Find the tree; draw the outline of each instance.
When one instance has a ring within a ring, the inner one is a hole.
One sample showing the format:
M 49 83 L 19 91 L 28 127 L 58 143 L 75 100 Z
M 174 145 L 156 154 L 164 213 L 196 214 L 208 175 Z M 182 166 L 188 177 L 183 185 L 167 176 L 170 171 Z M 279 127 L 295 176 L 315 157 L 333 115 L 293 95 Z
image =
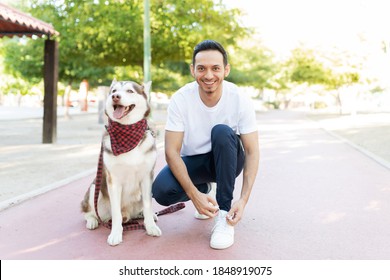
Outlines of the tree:
M 360 80 L 360 76 L 357 65 L 353 65 L 350 61 L 353 61 L 346 53 L 338 51 L 339 52 L 334 51 L 325 53 L 304 48 L 303 46 L 295 49 L 291 52 L 291 56 L 285 64 L 284 69 L 284 75 L 282 76 L 284 80 L 283 84 L 290 88 L 295 84 L 304 85 L 308 88 L 314 85 L 322 85 L 328 90 L 336 92 L 336 98 L 339 104 L 341 111 L 342 105 L 342 101 L 340 97 L 340 89 L 346 86 L 350 86 L 359 82 Z M 290 103 L 288 99 L 286 103 Z
M 231 46 L 236 47 L 240 39 L 246 38 L 251 33 L 250 29 L 245 28 L 240 26 L 238 20 L 241 15 L 241 11 L 237 9 L 227 9 L 222 3 L 211 0 L 188 0 L 184 1 L 174 0 L 152 0 L 151 12 L 152 16 L 151 21 L 152 45 L 152 51 L 153 61 L 157 63 L 168 61 L 185 61 L 190 62 L 194 46 L 201 41 L 205 39 L 213 39 L 218 41 L 226 47 Z
M 298 88 L 298 85 L 307 89 L 314 85 L 327 83 L 329 72 L 328 70 L 318 58 L 313 50 L 306 49 L 302 46 L 291 51 L 290 57 L 285 61 L 275 62 L 272 73 L 274 74 L 269 79 L 269 87 L 275 90 L 280 97 L 277 103 L 284 102 L 284 106 L 287 108 L 289 106 L 290 102 L 295 95 L 294 90 Z
M 273 53 L 268 49 L 262 46 L 261 42 L 255 40 L 250 42 L 241 42 L 242 46 L 231 51 L 230 55 L 231 73 L 227 79 L 237 84 L 251 86 L 255 87 L 261 91 L 265 88 L 272 88 L 273 86 L 271 82 L 272 78 L 277 72 L 277 65 Z
M 86 77 L 92 85 L 101 83 L 106 84 L 118 72 L 124 72 L 117 67 L 129 67 L 136 77 L 127 77 L 127 79 L 142 80 L 140 70 L 143 63 L 143 0 L 125 1 L 113 0 L 109 1 L 61 0 L 32 0 L 28 11 L 34 16 L 52 24 L 61 33 L 58 38 L 60 54 L 59 80 L 67 84 L 78 83 Z M 173 0 L 152 0 L 151 11 L 152 61 L 155 70 L 162 65 L 169 67 L 168 72 L 174 72 L 182 66 L 182 62 L 190 63 L 193 46 L 205 38 L 212 38 L 218 40 L 226 46 L 235 46 L 238 40 L 248 35 L 249 30 L 240 26 L 236 19 L 240 14 L 239 10 L 228 10 L 222 3 L 216 3 L 212 0 L 189 0 L 185 1 Z M 23 48 L 14 41 L 9 41 L 6 47 L 8 70 L 14 73 L 18 73 L 27 79 L 41 75 L 41 64 L 43 52 L 42 42 L 38 40 L 28 40 Z M 35 62 L 30 65 L 14 62 L 22 58 L 32 57 Z M 154 83 L 154 89 L 159 87 L 158 83 Z
M 346 87 L 351 86 L 360 82 L 360 75 L 357 70 L 353 67 L 338 67 L 337 70 L 332 70 L 329 78 L 326 84 L 327 88 L 332 91 L 335 91 L 336 95 L 336 99 L 339 106 L 339 111 L 341 115 L 343 112 L 343 105 L 344 105 L 341 97 L 342 93 L 342 88 L 348 86 Z
M 7 94 L 11 93 L 20 96 L 18 97 L 31 94 L 36 94 L 38 89 L 43 89 L 42 73 L 43 61 L 43 52 L 41 57 L 36 57 L 28 55 L 24 56 L 23 53 L 27 47 L 24 40 L 18 40 L 6 38 L 3 38 L 0 45 L 0 65 L 4 66 L 0 68 L 0 73 L 2 73 L 2 79 L 0 82 L 0 95 L 3 93 Z M 18 47 L 9 49 L 8 56 L 4 55 L 5 51 L 4 45 L 7 45 L 9 41 L 18 45 Z M 18 72 L 16 68 L 21 68 L 25 69 L 25 73 Z M 10 57 L 17 57 L 20 59 L 14 60 L 10 60 Z M 24 74 L 31 77 L 29 79 L 24 79 Z M 39 50 L 39 45 L 34 45 L 33 47 Z M 41 72 L 36 72 L 37 68 L 41 70 Z M 20 106 L 20 97 L 17 102 Z M 14 66 L 10 68 L 10 64 Z
M 308 50 L 301 48 L 297 48 L 292 51 L 292 55 L 287 63 L 288 67 L 290 70 L 290 81 L 298 83 L 306 83 L 310 85 L 317 84 L 326 84 L 328 80 L 328 76 L 329 72 L 324 66 L 317 58 L 313 50 Z

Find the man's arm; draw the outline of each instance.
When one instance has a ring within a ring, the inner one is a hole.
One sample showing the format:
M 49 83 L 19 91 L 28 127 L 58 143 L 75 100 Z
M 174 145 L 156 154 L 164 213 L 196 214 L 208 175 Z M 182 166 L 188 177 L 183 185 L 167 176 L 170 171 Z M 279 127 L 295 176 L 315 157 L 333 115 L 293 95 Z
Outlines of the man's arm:
M 199 213 L 212 217 L 216 216 L 218 207 L 217 202 L 211 197 L 207 195 L 200 192 L 192 182 L 190 178 L 186 167 L 180 155 L 180 152 L 184 135 L 184 132 L 165 131 L 165 152 L 166 160 L 173 174 L 195 206 Z
M 236 225 L 241 218 L 243 214 L 244 209 L 249 199 L 255 179 L 257 174 L 259 162 L 259 154 L 258 131 L 255 132 L 241 135 L 241 139 L 244 147 L 245 153 L 245 160 L 243 172 L 243 182 L 240 199 L 233 204 L 231 209 L 228 214 L 232 218 L 227 221 L 232 225 Z

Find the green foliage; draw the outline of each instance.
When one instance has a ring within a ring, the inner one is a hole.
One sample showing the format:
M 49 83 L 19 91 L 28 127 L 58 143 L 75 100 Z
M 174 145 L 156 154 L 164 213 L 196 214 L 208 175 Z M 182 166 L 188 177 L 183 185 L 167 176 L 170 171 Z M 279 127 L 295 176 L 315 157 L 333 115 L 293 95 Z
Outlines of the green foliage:
M 114 77 L 118 80 L 132 80 L 138 83 L 142 83 L 143 79 L 143 71 L 141 66 L 137 65 L 133 66 L 118 66 L 114 68 Z
M 332 72 L 328 81 L 327 85 L 329 89 L 337 89 L 343 86 L 344 85 L 351 85 L 359 82 L 360 80 L 360 74 L 357 72 L 353 72 L 345 71 L 347 72 L 335 73 L 337 72 Z
M 306 50 L 299 48 L 292 51 L 292 55 L 290 59 L 287 63 L 290 69 L 290 78 L 292 82 L 303 83 L 308 83 L 309 85 L 316 84 L 326 84 L 328 80 L 329 76 L 328 75 L 329 73 L 322 63 L 318 61 L 312 50 Z
M 153 90 L 171 94 L 184 84 L 192 80 L 189 70 L 194 46 L 204 39 L 214 39 L 222 43 L 227 50 L 232 71 L 227 79 L 239 85 L 253 86 L 259 89 L 270 88 L 280 92 L 288 92 L 293 85 L 305 83 L 309 85 L 321 84 L 330 89 L 336 89 L 344 85 L 357 83 L 361 78 L 358 70 L 345 62 L 340 54 L 331 61 L 317 52 L 300 47 L 292 51 L 291 56 L 287 61 L 282 63 L 276 62 L 272 52 L 250 37 L 253 31 L 240 25 L 241 12 L 236 9 L 227 9 L 219 0 L 150 0 L 150 12 Z M 110 84 L 113 78 L 143 82 L 143 0 L 124 1 L 119 0 L 31 0 L 25 10 L 41 20 L 51 23 L 60 34 L 56 39 L 59 43 L 59 78 L 62 83 L 78 86 L 81 80 L 87 79 L 91 87 Z M 4 58 L 4 71 L 18 78 L 27 80 L 33 84 L 42 80 L 43 53 L 44 43 L 43 39 L 2 39 L 0 53 Z
M 276 63 L 274 62 L 274 58 L 272 52 L 264 47 L 262 47 L 260 42 L 256 42 L 256 44 L 243 43 L 241 47 L 229 52 L 231 68 L 231 72 L 227 80 L 242 85 L 253 86 L 259 89 L 270 88 L 272 87 L 271 81 L 273 76 L 277 73 L 278 68 Z
M 382 87 L 378 85 L 374 85 L 370 90 L 370 92 L 374 94 L 377 93 L 381 93 L 385 91 L 385 88 Z
M 105 83 L 122 71 L 117 69 L 138 68 L 143 66 L 143 0 L 124 1 L 82 0 L 31 0 L 27 10 L 35 17 L 52 24 L 61 35 L 56 39 L 59 43 L 59 79 L 64 83 L 78 85 L 82 79 L 88 79 L 91 86 Z M 226 46 L 235 46 L 238 40 L 248 35 L 251 31 L 240 26 L 236 19 L 240 14 L 240 10 L 228 10 L 220 3 L 216 3 L 212 0 L 188 0 L 184 1 L 172 0 L 151 0 L 151 20 L 152 58 L 153 67 L 152 78 L 157 80 L 153 84 L 158 87 L 161 81 L 161 89 L 169 89 L 177 86 L 182 80 L 183 68 L 178 67 L 184 61 L 190 62 L 193 47 L 200 41 L 207 38 L 216 39 Z M 35 40 L 24 39 L 22 44 L 17 40 L 10 41 L 5 50 L 7 59 L 5 63 L 7 72 L 29 80 L 41 79 L 43 60 L 43 40 L 39 39 Z M 167 67 L 165 75 L 162 75 L 161 65 Z M 131 69 L 127 76 L 121 75 L 129 79 L 132 73 Z M 172 85 L 168 86 L 170 80 Z
M 213 39 L 218 41 L 226 47 L 231 46 L 236 46 L 239 40 L 248 36 L 252 32 L 248 29 L 241 27 L 237 19 L 241 16 L 241 12 L 236 9 L 229 10 L 222 4 L 212 0 L 188 0 L 184 1 L 172 0 L 151 0 L 151 25 L 152 47 L 152 56 L 155 64 L 170 61 L 190 61 L 194 46 L 201 41 L 205 39 Z
M 42 78 L 43 56 L 43 46 L 42 41 L 32 40 L 22 39 L 24 40 L 9 39 L 5 39 L 3 43 L 3 52 L 7 55 L 4 55 L 4 71 L 8 73 L 17 78 L 27 78 L 33 83 L 38 83 Z
M 31 95 L 38 94 L 43 91 L 43 83 L 41 82 L 35 83 L 24 79 L 20 77 L 16 77 L 12 75 L 2 75 L 3 80 L 0 84 L 0 94 L 8 94 L 23 95 L 21 96 L 27 95 Z
M 275 75 L 273 75 L 270 79 L 270 83 L 269 81 L 270 86 L 269 88 L 273 89 L 279 92 L 283 92 L 290 89 L 291 87 L 291 80 L 290 75 L 289 68 L 282 63 L 278 63 L 276 66 L 275 71 Z
M 153 78 L 153 90 L 157 92 L 161 92 L 165 93 L 169 95 L 173 94 L 174 92 L 185 84 L 193 80 L 192 76 L 180 74 L 179 72 L 170 70 L 170 67 L 165 67 L 165 65 L 160 65 L 159 67 L 152 66 Z
M 286 73 L 284 76 L 286 80 L 300 84 L 305 83 L 309 85 L 313 85 L 318 84 L 323 85 L 329 89 L 337 89 L 345 85 L 351 85 L 360 82 L 360 75 L 355 67 L 350 65 L 346 65 L 340 54 L 333 53 L 330 59 L 326 56 L 318 52 L 316 53 L 312 50 L 302 48 L 293 49 L 290 59 L 286 63 L 284 69 Z
M 185 84 L 193 80 L 193 79 L 189 74 L 189 66 L 184 63 L 169 63 L 165 64 L 161 63 L 158 67 L 156 66 L 152 66 L 153 78 L 153 82 L 152 86 L 154 92 L 162 92 L 169 95 L 173 93 L 179 88 Z M 117 80 L 132 80 L 140 84 L 144 83 L 143 82 L 143 72 L 141 66 L 119 66 L 115 67 L 115 71 L 114 75 Z M 105 84 L 110 84 L 111 80 L 105 82 Z M 185 66 L 185 69 L 181 68 Z

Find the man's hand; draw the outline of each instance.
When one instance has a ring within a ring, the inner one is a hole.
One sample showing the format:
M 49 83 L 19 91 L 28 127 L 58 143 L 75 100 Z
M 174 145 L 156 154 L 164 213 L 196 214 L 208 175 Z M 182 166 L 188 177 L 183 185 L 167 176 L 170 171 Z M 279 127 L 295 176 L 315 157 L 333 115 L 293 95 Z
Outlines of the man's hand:
M 180 155 L 180 152 L 184 136 L 184 132 L 179 132 L 165 131 L 165 146 L 166 160 L 171 170 L 175 177 L 183 188 L 186 193 L 193 203 L 198 212 L 209 217 L 213 217 L 217 215 L 219 208 L 217 202 L 212 197 L 202 193 L 198 190 L 192 182 L 190 178 L 186 167 Z
M 244 210 L 246 203 L 245 204 L 244 200 L 241 199 L 233 203 L 233 204 L 231 208 L 226 217 L 227 221 L 230 225 L 235 226 L 241 219 L 243 215 Z
M 203 193 L 196 190 L 191 196 L 190 194 L 190 198 L 198 212 L 211 218 L 216 216 L 218 214 L 219 208 L 219 207 L 215 199 L 208 195 Z

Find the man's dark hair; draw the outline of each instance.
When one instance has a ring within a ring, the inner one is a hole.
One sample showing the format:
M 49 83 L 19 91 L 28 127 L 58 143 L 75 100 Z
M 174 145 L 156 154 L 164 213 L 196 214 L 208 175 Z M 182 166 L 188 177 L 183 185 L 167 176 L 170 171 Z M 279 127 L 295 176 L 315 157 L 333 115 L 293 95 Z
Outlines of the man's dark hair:
M 223 62 L 225 67 L 228 63 L 227 53 L 221 44 L 213 40 L 204 40 L 195 46 L 193 54 L 192 63 L 194 66 L 195 64 L 195 57 L 199 52 L 203 51 L 212 50 L 216 50 L 220 52 L 223 56 Z

